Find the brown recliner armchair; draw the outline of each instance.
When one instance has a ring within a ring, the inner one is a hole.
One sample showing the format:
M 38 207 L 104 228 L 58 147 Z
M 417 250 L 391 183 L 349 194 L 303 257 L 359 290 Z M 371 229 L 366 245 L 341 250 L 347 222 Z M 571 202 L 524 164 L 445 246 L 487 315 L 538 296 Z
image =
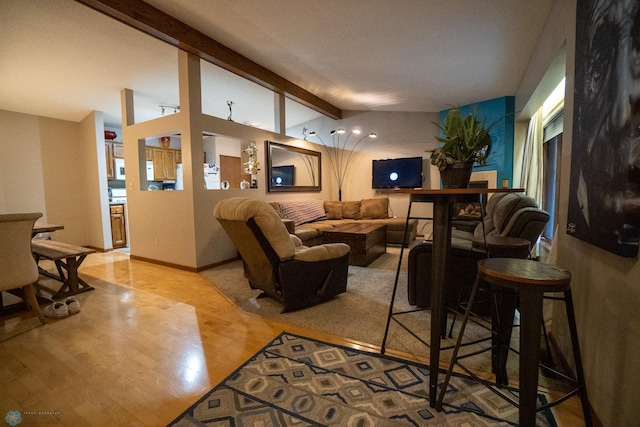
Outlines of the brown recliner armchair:
M 350 248 L 347 244 L 339 243 L 326 244 L 309 247 L 303 246 L 299 238 L 289 234 L 283 222 L 274 209 L 264 201 L 244 197 L 227 199 L 218 203 L 214 209 L 214 216 L 220 223 L 236 247 L 243 260 L 244 274 L 252 288 L 259 289 L 284 305 L 284 312 L 304 308 L 327 300 L 346 291 Z
M 445 292 L 445 305 L 454 308 L 459 300 L 466 301 L 469 290 L 477 273 L 477 261 L 486 257 L 485 252 L 473 248 L 472 239 L 487 236 L 516 237 L 528 240 L 533 247 L 549 219 L 549 214 L 538 207 L 534 199 L 521 193 L 496 193 L 488 200 L 484 217 L 484 227 L 480 221 L 473 232 L 452 230 L 451 254 Z M 408 299 L 410 304 L 422 307 L 430 307 L 430 292 L 432 245 L 430 241 L 416 246 L 410 251 L 408 263 Z M 473 307 L 477 314 L 485 314 L 489 307 Z

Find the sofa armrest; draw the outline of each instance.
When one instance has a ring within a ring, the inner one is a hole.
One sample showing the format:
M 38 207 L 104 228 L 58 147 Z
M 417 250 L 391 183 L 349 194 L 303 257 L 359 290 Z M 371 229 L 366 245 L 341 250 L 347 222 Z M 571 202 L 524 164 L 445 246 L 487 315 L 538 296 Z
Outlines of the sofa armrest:
M 292 220 L 283 218 L 282 221 L 290 234 L 294 234 L 295 232 L 295 222 Z
M 304 246 L 302 241 L 299 237 L 294 234 L 290 234 L 290 238 L 296 249 L 296 251 L 297 251 L 304 247 L 305 248 L 307 247 L 305 246 Z

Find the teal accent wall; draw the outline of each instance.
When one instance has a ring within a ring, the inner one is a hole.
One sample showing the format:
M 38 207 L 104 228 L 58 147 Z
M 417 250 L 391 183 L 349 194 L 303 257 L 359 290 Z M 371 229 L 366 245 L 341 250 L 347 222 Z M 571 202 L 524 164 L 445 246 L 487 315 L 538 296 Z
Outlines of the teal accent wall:
M 463 116 L 469 114 L 473 108 L 476 108 L 478 118 L 485 121 L 485 125 L 489 125 L 497 120 L 496 124 L 491 128 L 490 133 L 492 143 L 490 156 L 487 165 L 483 166 L 474 165 L 473 171 L 482 171 L 497 170 L 497 186 L 500 187 L 503 179 L 509 179 L 510 186 L 513 186 L 513 166 L 514 144 L 515 102 L 515 97 L 511 96 L 506 96 L 463 106 L 460 107 Z M 448 110 L 444 110 L 439 113 L 439 121 L 442 126 Z

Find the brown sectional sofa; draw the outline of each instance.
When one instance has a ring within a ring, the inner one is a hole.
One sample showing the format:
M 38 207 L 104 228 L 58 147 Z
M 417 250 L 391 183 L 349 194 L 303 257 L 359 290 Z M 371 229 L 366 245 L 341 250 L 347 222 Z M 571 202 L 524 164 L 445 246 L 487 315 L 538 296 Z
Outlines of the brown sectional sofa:
M 288 226 L 290 233 L 299 237 L 305 246 L 312 246 L 323 243 L 323 232 L 340 225 L 355 222 L 363 222 L 387 225 L 386 238 L 386 244 L 401 244 L 404 233 L 406 218 L 399 218 L 389 217 L 388 210 L 388 197 L 365 199 L 357 201 L 330 201 L 314 200 L 275 202 L 270 202 L 271 205 L 285 221 Z M 406 246 L 416 238 L 418 221 L 410 218 L 408 226 L 407 238 L 404 242 Z

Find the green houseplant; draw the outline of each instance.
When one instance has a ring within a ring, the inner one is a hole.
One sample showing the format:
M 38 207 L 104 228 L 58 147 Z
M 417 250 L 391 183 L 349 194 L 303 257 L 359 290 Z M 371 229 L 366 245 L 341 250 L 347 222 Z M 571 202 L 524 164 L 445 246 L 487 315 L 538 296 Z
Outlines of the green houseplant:
M 481 165 L 486 164 L 491 148 L 491 139 L 489 131 L 497 121 L 487 127 L 484 122 L 478 119 L 475 108 L 464 118 L 459 107 L 453 107 L 448 113 L 442 125 L 433 121 L 441 131 L 443 136 L 435 137 L 442 145 L 431 153 L 431 163 L 439 168 L 444 188 L 467 188 L 471 173 L 474 163 Z

